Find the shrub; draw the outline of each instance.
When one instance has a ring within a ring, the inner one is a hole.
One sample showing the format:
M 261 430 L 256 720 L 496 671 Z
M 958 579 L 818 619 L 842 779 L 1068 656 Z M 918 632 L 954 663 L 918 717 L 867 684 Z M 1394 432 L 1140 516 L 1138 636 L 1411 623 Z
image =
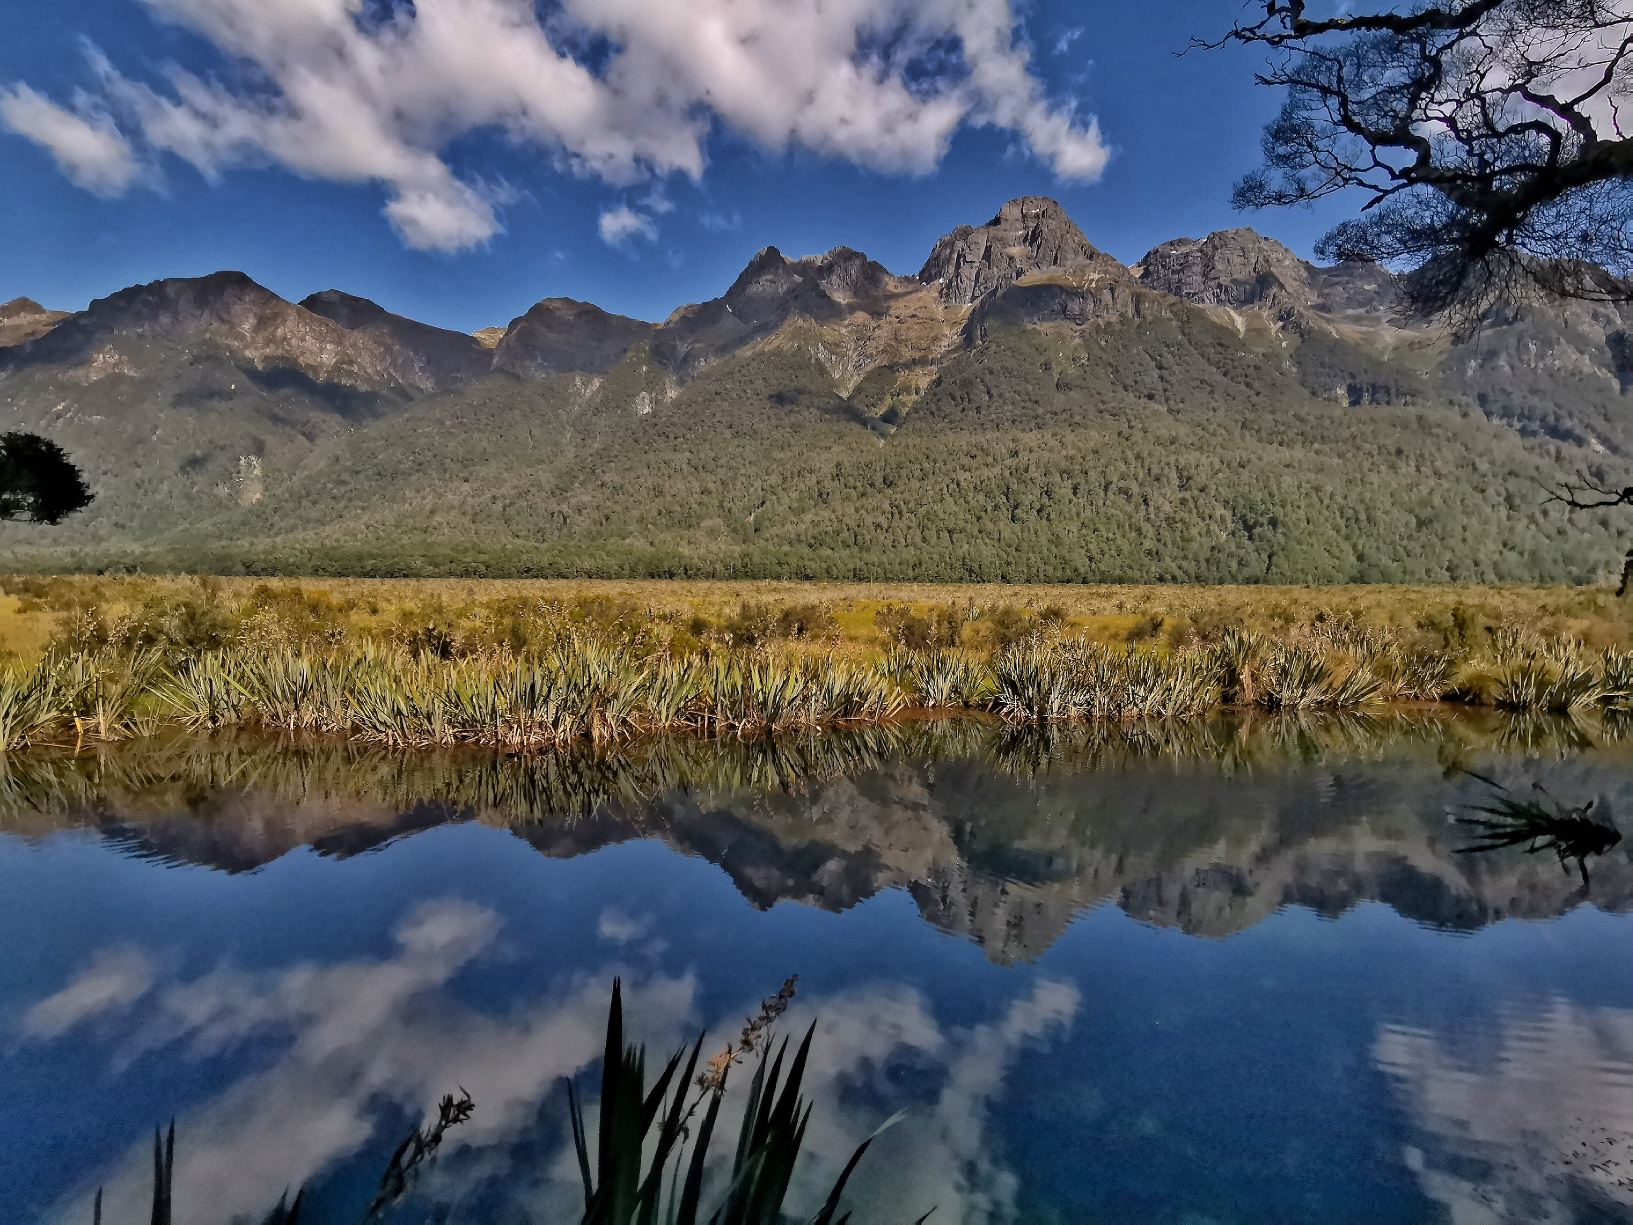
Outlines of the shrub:
M 888 641 L 897 647 L 911 651 L 926 651 L 948 648 L 957 645 L 965 617 L 949 606 L 933 604 L 921 615 L 908 606 L 892 604 L 877 610 L 874 619 L 875 625 Z

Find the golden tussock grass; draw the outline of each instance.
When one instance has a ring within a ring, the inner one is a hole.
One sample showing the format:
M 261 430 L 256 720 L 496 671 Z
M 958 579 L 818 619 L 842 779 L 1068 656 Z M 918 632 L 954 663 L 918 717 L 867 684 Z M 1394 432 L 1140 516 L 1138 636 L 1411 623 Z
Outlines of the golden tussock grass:
M 1409 586 L 949 585 L 690 580 L 622 580 L 278 579 L 82 575 L 0 578 L 0 657 L 38 658 L 78 612 L 97 609 L 105 620 L 151 616 L 167 607 L 242 607 L 255 601 L 277 611 L 263 618 L 272 633 L 289 633 L 291 620 L 323 625 L 336 636 L 400 637 L 410 625 L 477 634 L 526 608 L 599 606 L 599 616 L 659 622 L 713 640 L 755 638 L 783 636 L 844 653 L 878 654 L 923 628 L 900 622 L 942 617 L 965 626 L 948 644 L 991 648 L 991 625 L 1008 620 L 1016 630 L 1043 619 L 1106 644 L 1178 645 L 1234 627 L 1280 637 L 1296 626 L 1344 622 L 1377 627 L 1423 647 L 1471 646 L 1501 628 L 1521 628 L 1595 649 L 1633 645 L 1633 600 L 1617 599 L 1610 587 L 1439 585 Z M 817 623 L 802 633 L 756 633 L 752 620 L 772 623 L 789 610 L 817 611 Z
M 1020 723 L 1195 717 L 1223 707 L 1303 711 L 1444 700 L 1525 711 L 1622 710 L 1633 706 L 1633 662 L 1623 604 L 1603 588 L 1372 587 L 1368 588 L 1037 587 L 685 582 L 624 583 L 397 580 L 280 581 L 75 576 L 5 579 L 0 664 L 0 745 L 148 736 L 166 721 L 203 729 L 240 726 L 327 733 L 400 745 L 472 743 L 520 747 L 611 741 L 658 731 L 745 735 L 888 720 L 905 711 L 983 710 Z

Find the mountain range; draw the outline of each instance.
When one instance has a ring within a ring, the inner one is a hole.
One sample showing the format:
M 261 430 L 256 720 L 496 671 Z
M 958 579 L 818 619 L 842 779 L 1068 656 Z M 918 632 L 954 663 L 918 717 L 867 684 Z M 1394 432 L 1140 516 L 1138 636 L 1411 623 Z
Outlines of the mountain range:
M 6 425 L 58 440 L 85 470 L 97 501 L 59 528 L 0 524 L 0 550 L 15 570 L 197 570 L 262 573 L 780 577 L 922 580 L 1296 582 L 1407 581 L 1591 581 L 1617 571 L 1633 525 L 1610 515 L 1567 517 L 1545 488 L 1580 474 L 1622 486 L 1633 476 L 1633 305 L 1563 299 L 1497 307 L 1470 338 L 1401 313 L 1394 274 L 1372 263 L 1317 267 L 1249 228 L 1165 242 L 1128 267 L 1098 249 L 1054 200 L 1025 196 L 937 240 L 917 274 L 898 275 L 849 247 L 797 259 L 763 248 L 721 296 L 649 323 L 568 298 L 546 298 L 509 324 L 468 335 L 416 322 L 333 288 L 291 304 L 236 271 L 130 287 L 69 314 L 21 298 L 0 306 L 0 406 Z

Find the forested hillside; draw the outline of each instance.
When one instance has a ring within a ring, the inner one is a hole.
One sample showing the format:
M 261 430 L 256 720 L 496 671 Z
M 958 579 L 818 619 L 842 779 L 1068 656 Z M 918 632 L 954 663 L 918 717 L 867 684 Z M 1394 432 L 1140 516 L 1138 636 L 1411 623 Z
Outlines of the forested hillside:
M 1375 274 L 1313 270 L 1246 230 L 1161 250 L 1131 271 L 1058 232 L 1032 235 L 1033 248 L 1070 253 L 1070 268 L 1029 267 L 1010 231 L 999 271 L 969 271 L 982 231 L 960 227 L 918 281 L 892 276 L 853 253 L 795 262 L 762 252 L 726 297 L 654 326 L 548 301 L 510 326 L 491 371 L 463 378 L 471 353 L 446 337 L 419 336 L 424 353 L 460 352 L 419 390 L 403 372 L 432 368 L 362 348 L 338 389 L 290 344 L 259 365 L 212 339 L 99 331 L 71 363 L 0 358 L 0 397 L 86 459 L 101 496 L 92 513 L 59 529 L 6 528 L 0 538 L 12 568 L 174 569 L 261 573 L 786 577 L 925 580 L 1278 582 L 1587 581 L 1618 571 L 1629 527 L 1610 515 L 1568 517 L 1544 501 L 1549 484 L 1584 470 L 1621 482 L 1633 436 L 1623 391 L 1620 318 L 1576 304 L 1511 312 L 1461 348 L 1423 326 L 1391 320 Z M 333 353 L 337 328 L 353 316 L 367 321 L 366 347 L 418 332 L 361 307 L 311 326 Z

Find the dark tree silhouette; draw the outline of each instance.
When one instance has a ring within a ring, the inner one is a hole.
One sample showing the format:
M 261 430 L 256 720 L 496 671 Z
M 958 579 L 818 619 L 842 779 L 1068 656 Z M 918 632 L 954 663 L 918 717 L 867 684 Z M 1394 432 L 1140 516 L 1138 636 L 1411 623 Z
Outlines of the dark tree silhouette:
M 1550 491 L 1548 501 L 1562 503 L 1569 511 L 1594 510 L 1633 505 L 1633 485 L 1617 489 L 1581 476 L 1576 482 L 1564 483 Z M 1633 579 L 1633 549 L 1629 549 L 1625 557 L 1619 584 L 1616 590 L 1617 597 L 1625 596 Z
M 88 505 L 94 498 L 85 485 L 80 471 L 57 444 L 45 438 L 22 432 L 8 432 L 0 436 L 0 520 L 24 520 L 52 525 Z
M 1368 196 L 1359 218 L 1337 225 L 1316 248 L 1323 259 L 1371 259 L 1415 272 L 1405 287 L 1411 305 L 1470 327 L 1491 304 L 1535 290 L 1600 300 L 1628 300 L 1633 286 L 1613 275 L 1633 267 L 1633 139 L 1623 136 L 1622 113 L 1633 89 L 1633 18 L 1623 0 L 1454 0 L 1388 5 L 1325 20 L 1307 18 L 1305 0 L 1267 0 L 1261 20 L 1239 24 L 1210 47 L 1233 43 L 1266 47 L 1272 55 L 1258 82 L 1288 89 L 1285 105 L 1262 137 L 1266 165 L 1237 184 L 1233 203 L 1244 209 L 1311 202 L 1351 188 Z

